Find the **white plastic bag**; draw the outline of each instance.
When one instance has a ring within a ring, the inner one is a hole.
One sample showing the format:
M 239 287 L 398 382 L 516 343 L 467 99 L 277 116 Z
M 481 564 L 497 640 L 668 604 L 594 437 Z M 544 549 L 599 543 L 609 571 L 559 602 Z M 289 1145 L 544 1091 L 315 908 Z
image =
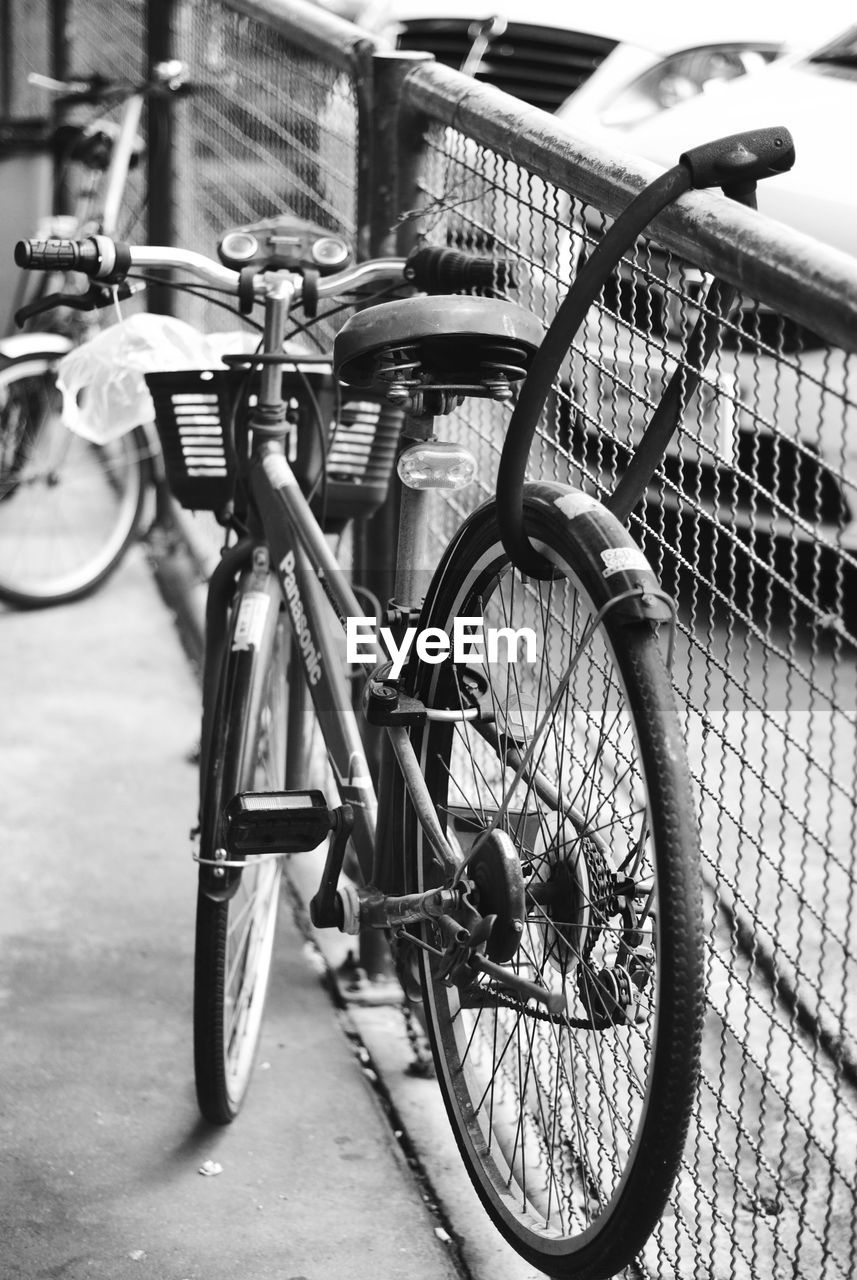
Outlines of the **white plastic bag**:
M 70 430 L 98 444 L 103 444 L 126 433 L 139 424 L 154 419 L 154 408 L 144 377 L 145 373 L 185 369 L 223 368 L 220 352 L 247 350 L 247 337 L 255 347 L 257 339 L 245 334 L 205 336 L 186 323 L 171 317 L 140 313 L 114 324 L 91 340 L 72 350 L 60 362 L 57 382 L 63 397 L 62 421 Z

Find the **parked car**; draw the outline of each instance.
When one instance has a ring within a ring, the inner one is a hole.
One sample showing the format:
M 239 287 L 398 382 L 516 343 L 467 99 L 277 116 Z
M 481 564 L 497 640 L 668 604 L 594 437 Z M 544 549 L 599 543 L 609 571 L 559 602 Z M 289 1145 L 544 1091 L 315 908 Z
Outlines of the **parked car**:
M 786 559 L 795 544 L 810 548 L 818 541 L 857 550 L 857 410 L 848 391 L 849 361 L 843 352 L 831 350 L 815 335 L 763 310 L 744 314 L 744 328 L 763 340 L 733 343 L 717 374 L 732 381 L 737 397 L 719 397 L 717 453 L 695 458 L 703 492 L 737 496 L 734 515 L 746 541 L 769 528 L 769 556 L 775 556 L 779 537 Z M 668 168 L 685 148 L 715 136 L 770 124 L 786 124 L 795 138 L 797 160 L 792 171 L 759 184 L 758 199 L 761 212 L 857 258 L 857 171 L 843 145 L 843 131 L 857 115 L 857 24 L 807 54 L 787 56 L 742 79 L 718 86 L 635 124 L 622 133 L 622 148 Z M 675 331 L 675 316 L 670 317 L 668 274 L 656 250 L 650 255 L 649 312 L 660 313 L 666 332 Z M 701 286 L 701 275 L 672 261 L 671 273 L 683 269 L 685 290 Z M 597 122 L 585 131 L 592 141 L 605 141 L 605 125 Z M 797 521 L 784 520 L 777 504 L 799 513 Z M 760 406 L 757 414 L 744 409 L 731 414 L 721 406 Z M 631 386 L 635 377 L 626 360 L 622 381 Z M 584 431 L 577 448 L 592 450 L 593 442 Z M 770 350 L 786 345 L 786 360 L 775 359 Z M 816 550 L 816 573 L 824 555 Z
M 623 147 L 668 166 L 687 147 L 707 137 L 770 123 L 787 125 L 795 140 L 797 162 L 792 170 L 759 186 L 759 206 L 766 214 L 857 257 L 857 168 L 849 151 L 843 149 L 843 133 L 857 117 L 857 24 L 805 55 L 785 57 L 758 73 L 733 84 L 721 85 L 633 126 L 623 134 Z
M 599 119 L 611 127 L 624 128 L 698 92 L 711 83 L 732 80 L 790 50 L 808 49 L 843 26 L 852 14 L 841 0 L 821 0 L 813 6 L 758 6 L 739 0 L 723 0 L 715 5 L 695 6 L 676 1 L 641 6 L 637 0 L 607 0 L 599 5 L 579 6 L 563 0 L 382 0 L 321 0 L 371 30 L 383 32 L 402 49 L 428 51 L 444 64 L 462 69 L 564 119 Z

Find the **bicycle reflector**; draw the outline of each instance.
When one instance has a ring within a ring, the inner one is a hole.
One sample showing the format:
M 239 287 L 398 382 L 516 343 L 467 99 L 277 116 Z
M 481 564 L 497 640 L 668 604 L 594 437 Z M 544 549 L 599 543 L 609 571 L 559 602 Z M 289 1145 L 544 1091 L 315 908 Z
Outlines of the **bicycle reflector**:
M 400 456 L 397 463 L 398 476 L 406 487 L 419 490 L 432 489 L 460 489 L 471 483 L 476 473 L 476 459 L 468 449 L 455 444 L 437 441 L 430 441 L 409 447 Z

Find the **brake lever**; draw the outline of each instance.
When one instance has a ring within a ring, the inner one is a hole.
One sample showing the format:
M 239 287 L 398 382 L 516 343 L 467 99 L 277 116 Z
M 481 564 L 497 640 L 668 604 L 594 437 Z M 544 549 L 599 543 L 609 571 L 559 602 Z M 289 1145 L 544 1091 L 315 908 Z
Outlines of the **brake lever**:
M 116 286 L 106 286 L 93 283 L 86 292 L 69 294 L 63 293 L 53 293 L 23 306 L 14 313 L 15 325 L 20 328 L 31 318 L 60 307 L 81 311 L 89 311 L 103 308 L 110 305 L 115 301 L 120 302 L 125 301 L 145 287 L 143 283 L 126 281 Z

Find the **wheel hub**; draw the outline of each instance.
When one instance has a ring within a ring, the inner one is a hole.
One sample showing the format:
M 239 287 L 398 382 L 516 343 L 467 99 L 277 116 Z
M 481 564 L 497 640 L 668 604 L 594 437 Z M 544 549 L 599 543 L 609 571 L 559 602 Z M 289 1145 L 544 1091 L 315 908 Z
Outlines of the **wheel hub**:
M 483 918 L 494 916 L 495 920 L 487 941 L 486 952 L 489 959 L 497 963 L 509 962 L 515 954 L 522 936 L 526 911 L 524 884 L 518 852 L 509 836 L 504 832 L 496 829 L 479 836 L 467 864 L 467 875 L 473 886 L 469 899 Z

